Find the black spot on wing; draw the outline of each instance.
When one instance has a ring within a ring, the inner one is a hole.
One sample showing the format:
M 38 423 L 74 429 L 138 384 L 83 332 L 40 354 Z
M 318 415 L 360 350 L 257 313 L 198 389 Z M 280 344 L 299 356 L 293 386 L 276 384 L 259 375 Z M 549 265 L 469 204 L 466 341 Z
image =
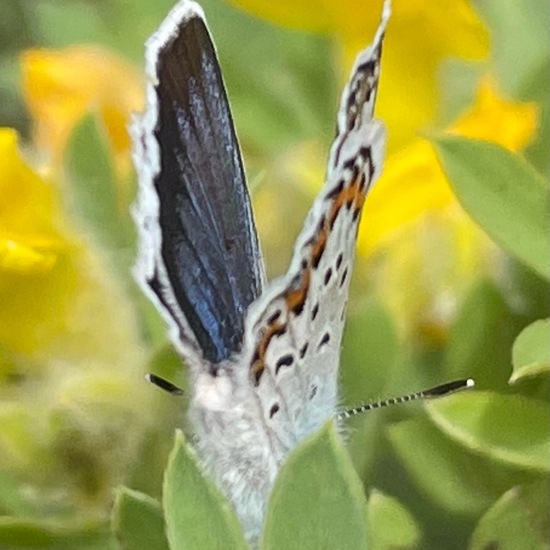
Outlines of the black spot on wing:
M 345 180 L 341 179 L 335 187 L 327 194 L 327 198 L 331 200 L 337 197 L 342 191 L 345 185 Z
M 278 412 L 280 408 L 278 404 L 276 403 L 275 403 L 271 406 L 269 416 L 271 418 Z
M 312 400 L 315 396 L 317 393 L 318 388 L 317 385 L 312 385 L 310 389 L 309 399 Z
M 280 311 L 282 310 L 277 310 L 267 319 L 266 323 L 267 325 L 271 325 L 275 323 L 280 317 L 282 312 Z
M 316 303 L 312 309 L 311 314 L 311 319 L 313 322 L 316 318 L 318 314 L 319 310 L 319 303 Z
M 339 286 L 342 287 L 346 281 L 348 273 L 348 268 L 346 267 L 343 272 L 340 279 Z
M 319 350 L 327 344 L 329 343 L 330 339 L 330 334 L 327 332 L 325 332 L 319 342 L 317 348 Z
M 277 375 L 279 371 L 282 367 L 286 367 L 291 366 L 294 362 L 294 356 L 291 354 L 287 354 L 278 359 L 276 363 L 275 374 Z
M 207 359 L 216 364 L 241 348 L 243 336 L 245 310 L 261 292 L 262 271 L 256 233 L 238 145 L 226 95 L 214 49 L 203 21 L 195 16 L 181 25 L 175 38 L 160 48 L 157 66 L 158 82 L 156 89 L 159 105 L 159 117 L 155 133 L 160 149 L 161 172 L 155 177 L 154 184 L 160 198 L 160 222 L 162 238 L 162 257 L 174 295 Z

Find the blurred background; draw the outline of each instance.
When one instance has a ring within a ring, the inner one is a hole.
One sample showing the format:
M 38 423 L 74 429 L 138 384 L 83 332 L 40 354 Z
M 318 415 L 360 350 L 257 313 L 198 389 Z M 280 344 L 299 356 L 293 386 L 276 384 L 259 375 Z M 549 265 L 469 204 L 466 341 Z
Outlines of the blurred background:
M 350 421 L 346 438 L 355 466 L 379 512 L 368 519 L 389 529 L 373 529 L 372 548 L 446 548 L 548 548 L 548 467 L 548 353 L 534 374 L 518 374 L 512 358 L 513 341 L 528 324 L 548 316 L 548 281 L 497 246 L 457 203 L 428 138 L 445 132 L 495 142 L 526 161 L 547 180 L 548 170 L 548 3 L 544 0 L 395 0 L 384 46 L 377 114 L 388 126 L 386 169 L 364 205 L 342 357 L 342 404 L 347 405 L 414 391 L 458 377 L 475 377 L 477 386 L 469 406 L 458 410 L 460 430 L 443 423 L 437 413 L 417 404 L 373 412 Z M 136 237 L 129 212 L 136 188 L 126 128 L 130 112 L 142 109 L 144 42 L 173 4 L 166 0 L 2 0 L 0 27 L 0 548 L 115 548 L 108 523 L 116 486 L 123 484 L 158 498 L 164 467 L 175 427 L 184 425 L 185 403 L 144 383 L 143 373 L 152 371 L 184 386 L 186 373 L 166 339 L 163 323 L 131 279 Z M 327 1 L 209 0 L 202 2 L 219 55 L 242 148 L 263 251 L 270 278 L 284 272 L 304 217 L 322 181 L 340 93 L 355 53 L 370 40 L 378 21 L 382 1 Z M 484 414 L 468 424 L 468 411 L 481 406 Z

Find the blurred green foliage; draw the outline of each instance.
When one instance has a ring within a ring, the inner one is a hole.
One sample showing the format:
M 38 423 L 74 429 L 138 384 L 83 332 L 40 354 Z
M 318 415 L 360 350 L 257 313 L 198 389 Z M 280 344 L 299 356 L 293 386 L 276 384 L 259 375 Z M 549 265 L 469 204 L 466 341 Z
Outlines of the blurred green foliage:
M 490 64 L 510 97 L 539 103 L 541 132 L 528 148 L 524 158 L 477 141 L 434 137 L 443 167 L 465 209 L 502 248 L 502 279 L 498 283 L 482 275 L 462 299 L 445 340 L 401 339 L 396 324 L 377 295 L 359 274 L 353 285 L 353 298 L 342 354 L 342 402 L 351 405 L 366 399 L 406 393 L 447 379 L 473 376 L 479 390 L 427 404 L 383 410 L 350 420 L 345 435 L 348 457 L 329 425 L 294 452 L 277 481 L 263 539 L 265 548 L 318 548 L 323 529 L 343 542 L 341 548 L 363 547 L 365 536 L 370 549 L 548 549 L 549 392 L 548 313 L 548 172 L 548 51 L 547 2 L 543 0 L 474 2 L 490 29 L 493 42 Z M 184 425 L 182 402 L 162 396 L 132 456 L 100 455 L 124 462 L 126 490 L 108 486 L 109 495 L 98 504 L 92 498 L 66 499 L 69 492 L 94 493 L 87 485 L 100 484 L 109 468 L 96 454 L 104 451 L 86 441 L 86 430 L 46 441 L 32 464 L 7 462 L 3 456 L 13 456 L 0 446 L 0 549 L 191 549 L 209 523 L 185 524 L 190 508 L 200 502 L 199 514 L 210 521 L 213 548 L 243 547 L 238 526 L 220 495 L 197 472 L 192 453 L 179 438 L 171 455 L 167 476 L 168 489 L 161 496 L 162 478 L 176 426 Z M 216 0 L 202 2 L 215 38 L 253 188 L 284 174 L 276 173 L 274 158 L 301 141 L 314 140 L 326 148 L 331 138 L 339 83 L 331 64 L 331 42 L 325 37 L 271 26 Z M 76 43 L 101 43 L 141 66 L 143 43 L 172 5 L 171 0 L 2 0 L 0 23 L 0 126 L 14 126 L 27 138 L 31 128 L 19 85 L 17 54 L 29 46 L 60 47 Z M 65 205 L 105 253 L 113 274 L 122 279 L 139 316 L 149 369 L 185 386 L 185 373 L 165 337 L 163 323 L 130 281 L 134 236 L 128 211 L 118 209 L 113 194 L 113 173 L 103 136 L 91 116 L 80 123 L 71 136 L 65 161 L 72 186 Z M 293 188 L 283 204 L 284 235 L 262 235 L 267 242 L 270 271 L 280 271 L 290 253 L 281 245 L 292 241 L 307 207 L 302 191 Z M 442 72 L 444 93 L 440 116 L 448 121 L 469 99 L 479 69 L 452 64 Z M 42 471 L 51 467 L 52 440 L 58 444 L 57 453 L 66 453 L 67 485 L 61 471 L 51 492 L 34 490 Z M 4 411 L 0 431 L 19 433 L 29 430 L 24 412 L 9 415 Z M 1 380 L 0 399 L 16 407 L 10 378 Z M 306 482 L 313 464 L 319 478 L 314 487 Z M 2 360 L 20 364 L 24 359 L 4 351 Z M 26 391 L 49 391 L 38 378 Z M 117 431 L 106 438 L 105 447 L 116 447 Z M 163 512 L 169 537 L 163 535 Z M 112 532 L 108 527 L 113 500 Z

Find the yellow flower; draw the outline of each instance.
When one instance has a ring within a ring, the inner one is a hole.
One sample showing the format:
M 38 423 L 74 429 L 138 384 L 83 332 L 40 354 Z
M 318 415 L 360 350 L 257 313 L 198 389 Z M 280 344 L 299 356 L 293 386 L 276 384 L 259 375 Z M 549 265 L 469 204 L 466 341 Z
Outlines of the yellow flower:
M 480 273 L 494 273 L 498 268 L 496 248 L 460 208 L 440 167 L 432 147 L 426 140 L 419 138 L 407 147 L 387 157 L 382 175 L 371 191 L 365 203 L 358 239 L 359 252 L 363 255 L 381 254 L 384 259 L 376 271 L 377 287 L 404 330 L 415 329 L 432 338 L 444 337 L 447 322 L 455 311 L 457 299 Z M 537 113 L 534 105 L 514 103 L 498 96 L 490 79 L 485 78 L 480 85 L 475 103 L 449 128 L 450 132 L 474 138 L 489 140 L 515 151 L 524 147 L 536 129 Z
M 142 372 L 145 359 L 134 307 L 126 295 L 124 285 L 111 275 L 100 253 L 71 228 L 65 217 L 56 187 L 43 179 L 24 162 L 17 149 L 17 138 L 13 129 L 0 129 L 0 336 L 0 383 L 4 396 L 0 403 L 0 459 L 2 475 L 23 474 L 28 488 L 42 484 L 55 494 L 54 503 L 64 509 L 81 498 L 94 498 L 100 507 L 110 500 L 112 486 L 123 481 L 129 458 L 135 455 L 143 434 L 150 421 L 150 412 L 155 396 L 143 381 Z M 65 495 L 62 503 L 58 497 L 60 487 Z
M 445 0 L 437 2 L 426 0 L 394 0 L 383 50 L 381 81 L 378 97 L 377 113 L 385 122 L 389 130 L 389 152 L 394 151 L 412 140 L 419 128 L 428 128 L 433 122 L 438 101 L 437 80 L 437 70 L 442 59 L 452 56 L 469 59 L 480 59 L 486 56 L 488 49 L 487 32 L 467 0 Z M 366 44 L 374 32 L 381 12 L 382 0 L 367 3 L 363 0 L 353 0 L 312 2 L 305 0 L 283 0 L 275 2 L 267 0 L 230 0 L 235 4 L 259 16 L 286 26 L 330 34 L 336 41 L 341 53 L 342 65 L 349 68 L 358 50 Z
M 2 198 L 0 206 L 0 333 L 0 347 L 19 353 L 46 356 L 54 349 L 68 360 L 80 360 L 88 354 L 96 358 L 103 356 L 102 363 L 112 366 L 118 362 L 126 364 L 128 349 L 137 349 L 139 342 L 133 313 L 124 300 L 124 293 L 105 273 L 100 256 L 71 230 L 63 214 L 56 189 L 25 164 L 18 152 L 16 133 L 10 129 L 0 129 L 0 191 Z
M 59 234 L 59 205 L 52 187 L 27 166 L 18 154 L 16 133 L 9 129 L 0 129 L 0 192 L 2 199 L 0 206 L 0 301 L 2 305 L 0 312 L 0 342 L 2 346 L 16 352 L 28 352 L 34 349 L 40 339 L 47 338 L 51 331 L 57 331 L 61 322 L 63 309 L 72 286 L 72 278 L 67 270 L 66 258 L 71 244 Z M 48 319 L 49 323 L 44 323 L 44 318 Z M 52 314 L 55 308 L 58 314 Z
M 382 175 L 373 187 L 365 204 L 363 215 L 364 220 L 359 233 L 359 250 L 364 254 L 371 252 L 374 248 L 384 243 L 394 230 L 426 211 L 442 209 L 455 200 L 430 144 L 424 139 L 418 138 L 407 147 L 387 157 Z M 469 109 L 449 128 L 451 132 L 473 138 L 489 140 L 515 151 L 524 147 L 532 135 L 536 127 L 536 107 L 531 104 L 518 104 L 499 97 L 495 92 L 494 85 L 487 77 L 480 85 L 474 105 Z
M 52 164 L 58 166 L 62 158 L 64 147 L 73 128 L 86 113 L 91 111 L 97 113 L 104 126 L 113 151 L 115 163 L 121 174 L 125 175 L 130 168 L 129 159 L 130 140 L 127 130 L 129 112 L 141 110 L 142 104 L 142 87 L 139 73 L 129 64 L 113 54 L 98 47 L 84 46 L 75 46 L 61 51 L 39 49 L 25 51 L 21 57 L 22 84 L 26 101 L 35 124 L 35 141 L 38 149 L 47 153 Z
M 52 269 L 58 255 L 65 245 L 56 228 L 54 220 L 57 216 L 58 208 L 51 187 L 24 164 L 17 151 L 17 137 L 12 129 L 0 128 L 0 200 L 0 276 L 11 273 L 28 275 L 45 273 Z

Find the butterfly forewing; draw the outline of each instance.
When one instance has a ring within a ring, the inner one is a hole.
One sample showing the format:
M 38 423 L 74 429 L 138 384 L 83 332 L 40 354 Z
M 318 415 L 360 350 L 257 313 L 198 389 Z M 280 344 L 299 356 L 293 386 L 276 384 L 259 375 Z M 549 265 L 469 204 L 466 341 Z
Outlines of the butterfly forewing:
M 144 262 L 150 270 L 144 274 L 148 285 L 179 324 L 180 332 L 191 332 L 190 338 L 195 340 L 202 356 L 211 364 L 216 365 L 241 349 L 244 329 L 244 312 L 262 290 L 263 270 L 240 154 L 226 95 L 215 52 L 200 9 L 196 4 L 189 2 L 177 6 L 147 45 L 149 77 L 148 108 L 141 120 L 143 155 L 158 156 L 158 164 L 148 173 L 140 172 L 140 187 L 155 193 L 141 193 L 137 216 L 142 226 L 156 224 L 159 234 L 152 247 L 144 248 L 143 253 L 152 257 Z

